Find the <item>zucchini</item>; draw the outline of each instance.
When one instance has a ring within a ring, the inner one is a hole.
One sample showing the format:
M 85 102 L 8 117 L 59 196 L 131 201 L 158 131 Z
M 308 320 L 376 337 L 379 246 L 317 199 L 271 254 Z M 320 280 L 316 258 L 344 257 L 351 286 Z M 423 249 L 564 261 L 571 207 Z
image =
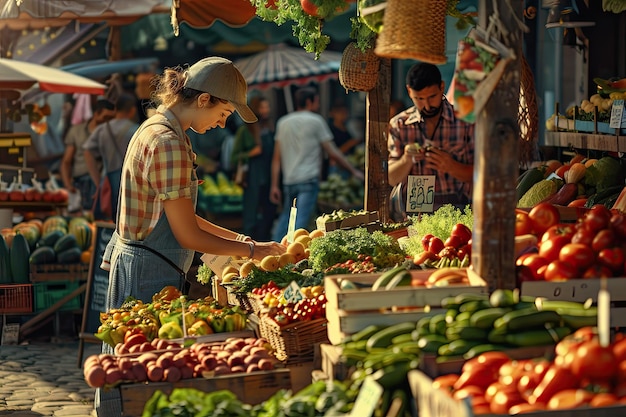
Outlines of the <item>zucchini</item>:
M 428 353 L 435 353 L 438 351 L 439 347 L 448 343 L 447 338 L 441 335 L 435 334 L 430 334 L 421 337 L 418 341 L 418 346 L 423 352 Z
M 485 340 L 481 341 L 477 340 L 470 340 L 460 339 L 449 342 L 447 351 L 449 356 L 456 356 L 463 355 L 469 351 L 473 347 L 483 344 Z M 443 354 L 440 351 L 439 354 Z
M 445 313 L 440 313 L 431 317 L 429 324 L 429 330 L 431 334 L 437 334 L 444 335 L 446 328 L 446 317 Z
M 0 235 L 0 284 L 7 284 L 12 283 L 12 278 L 11 261 L 9 248 L 7 243 L 3 235 Z
M 410 334 L 415 328 L 415 322 L 404 322 L 402 323 L 395 324 L 378 331 L 368 338 L 366 346 L 366 351 L 371 351 L 376 348 L 385 348 L 391 345 L 391 340 L 395 337 L 401 334 L 408 333 Z
M 489 329 L 493 327 L 495 321 L 512 310 L 509 308 L 505 308 L 493 307 L 474 312 L 470 317 L 469 322 L 471 326 L 481 329 Z
M 463 355 L 464 359 L 468 360 L 478 356 L 486 352 L 497 351 L 502 351 L 512 348 L 504 344 L 498 344 L 486 343 L 474 346 L 470 349 Z
M 522 174 L 518 180 L 516 188 L 516 201 L 519 201 L 522 196 L 535 184 L 540 181 L 544 179 L 545 175 L 545 166 L 541 167 L 535 167 L 527 170 Z
M 383 328 L 382 326 L 376 325 L 370 325 L 352 335 L 351 336 L 351 341 L 356 342 L 367 339 Z
M 571 333 L 570 327 L 556 327 L 554 328 L 546 329 L 546 328 L 514 333 L 508 333 L 504 336 L 505 342 L 518 347 L 537 346 L 555 344 Z
M 529 309 L 515 310 L 505 314 L 494 322 L 494 328 L 505 328 L 509 331 L 513 331 L 525 329 L 530 329 L 543 326 L 547 323 L 555 324 L 560 322 L 561 319 L 558 313 L 548 310 L 538 311 L 534 308 L 527 308 Z
M 409 362 L 402 362 L 382 368 L 372 374 L 372 378 L 386 390 L 393 388 L 403 383 L 407 380 L 407 375 L 408 371 L 419 368 L 419 360 L 414 360 Z
M 486 341 L 487 339 L 488 331 L 485 329 L 475 327 L 457 326 L 451 326 L 446 329 L 445 335 L 449 341 L 462 339 L 463 340 L 473 340 Z
M 18 232 L 13 239 L 10 251 L 10 259 L 13 281 L 14 283 L 21 284 L 26 284 L 30 282 L 30 268 L 29 264 L 30 248 L 27 240 L 22 234 Z
M 403 266 L 397 266 L 387 271 L 383 272 L 379 278 L 375 281 L 371 288 L 372 291 L 376 291 L 385 288 L 395 276 L 401 272 L 408 270 Z

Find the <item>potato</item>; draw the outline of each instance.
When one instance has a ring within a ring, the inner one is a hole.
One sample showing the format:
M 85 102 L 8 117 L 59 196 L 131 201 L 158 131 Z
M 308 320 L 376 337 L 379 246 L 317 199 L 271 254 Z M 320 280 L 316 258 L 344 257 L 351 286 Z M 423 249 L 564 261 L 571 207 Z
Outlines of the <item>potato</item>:
M 180 380 L 182 376 L 181 371 L 180 369 L 174 366 L 170 366 L 170 367 L 164 370 L 163 379 L 168 382 L 172 382 L 170 383 L 176 382 Z
M 146 368 L 147 370 L 147 374 L 148 380 L 153 382 L 157 382 L 162 380 L 164 375 L 164 370 L 162 367 L 158 366 L 155 364 L 151 364 Z
M 142 354 L 136 359 L 136 360 L 147 368 L 147 365 L 151 362 L 156 362 L 156 361 L 159 357 L 158 355 L 152 352 L 147 352 Z
M 127 357 L 121 357 L 119 358 L 118 359 L 118 367 L 122 370 L 127 370 L 131 369 L 133 364 L 131 359 Z
M 238 365 L 231 367 L 231 372 L 234 373 L 242 373 L 246 372 L 246 368 L 242 365 Z
M 261 347 L 258 346 L 254 347 L 250 350 L 250 355 L 253 355 L 263 357 L 269 357 L 269 354 L 265 347 Z
M 147 380 L 147 374 L 146 369 L 143 364 L 139 363 L 133 363 L 131 369 L 134 376 L 135 381 L 139 382 L 143 382 Z
M 156 350 L 154 346 L 151 345 L 151 343 L 146 341 L 146 342 L 141 343 L 139 346 L 140 347 L 139 350 L 141 352 L 148 352 Z
M 214 369 L 217 365 L 217 360 L 215 356 L 210 354 L 204 356 L 201 361 L 202 366 L 208 371 L 210 371 Z
M 231 369 L 226 365 L 218 365 L 213 370 L 215 375 L 222 375 L 229 374 L 231 373 Z
M 263 358 L 258 361 L 258 365 L 259 369 L 264 370 L 270 370 L 274 368 L 274 364 L 272 360 L 267 358 Z
M 166 369 L 173 365 L 173 357 L 174 355 L 170 352 L 165 352 L 158 357 L 155 364 L 163 369 Z
M 231 355 L 227 360 L 228 365 L 232 368 L 232 367 L 245 364 L 244 363 L 244 359 L 246 355 L 241 353 L 242 352 L 236 352 Z
M 99 388 L 105 386 L 106 376 L 106 371 L 100 366 L 93 366 L 85 370 L 84 374 L 85 380 L 90 387 L 95 388 Z
M 110 369 L 105 371 L 106 375 L 105 378 L 106 384 L 114 384 L 122 380 L 122 373 L 120 369 L 118 368 L 112 368 Z
M 258 364 L 254 363 L 248 366 L 246 370 L 247 373 L 256 372 L 260 370 L 258 366 Z
M 181 367 L 183 368 L 179 368 L 181 373 L 181 379 L 189 379 L 194 377 L 194 369 L 192 366 L 194 365 L 188 365 L 186 366 Z

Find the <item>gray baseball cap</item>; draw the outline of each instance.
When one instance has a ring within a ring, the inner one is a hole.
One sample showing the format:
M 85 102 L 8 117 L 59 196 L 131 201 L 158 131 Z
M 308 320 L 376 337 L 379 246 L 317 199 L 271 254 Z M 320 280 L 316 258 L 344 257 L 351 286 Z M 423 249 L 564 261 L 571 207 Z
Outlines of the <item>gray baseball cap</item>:
M 187 77 L 185 83 L 185 87 L 208 93 L 218 98 L 229 101 L 245 122 L 250 123 L 256 122 L 257 118 L 253 111 L 247 106 L 247 84 L 242 74 L 230 60 L 219 57 L 207 57 L 193 64 L 187 71 Z

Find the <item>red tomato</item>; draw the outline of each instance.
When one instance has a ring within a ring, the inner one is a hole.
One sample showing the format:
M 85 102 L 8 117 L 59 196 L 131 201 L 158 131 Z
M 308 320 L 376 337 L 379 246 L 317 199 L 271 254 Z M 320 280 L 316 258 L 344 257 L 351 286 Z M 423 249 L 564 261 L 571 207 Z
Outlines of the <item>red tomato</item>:
M 565 172 L 567 172 L 571 167 L 571 165 L 569 164 L 564 164 L 557 168 L 554 174 L 558 176 L 562 179 L 564 179 Z
M 429 234 L 424 235 L 421 240 L 422 248 L 423 246 L 424 251 L 428 251 L 429 249 L 430 242 L 434 235 L 429 233 Z M 435 253 L 437 252 L 432 252 Z
M 576 355 L 572 363 L 571 368 L 574 375 L 579 378 L 600 379 L 610 379 L 617 371 L 615 364 L 616 364 L 615 356 L 611 347 L 602 347 L 597 339 L 594 339 L 583 343 L 576 349 Z
M 603 265 L 611 269 L 612 271 L 620 273 L 623 271 L 624 263 L 624 254 L 621 248 L 615 247 L 611 248 L 607 248 L 603 249 L 598 253 L 597 258 L 598 262 Z
M 565 368 L 553 364 L 548 370 L 539 384 L 534 390 L 528 401 L 531 404 L 541 403 L 545 404 L 558 392 L 566 389 L 575 388 L 577 385 L 577 381 L 572 372 Z
M 594 264 L 585 270 L 582 274 L 581 278 L 586 279 L 609 278 L 613 277 L 615 275 L 613 271 L 606 266 L 602 265 Z
M 432 387 L 435 389 L 443 389 L 444 391 L 451 392 L 455 383 L 460 376 L 457 374 L 447 374 L 435 378 L 432 383 Z
M 508 414 L 514 415 L 519 414 L 523 414 L 532 412 L 536 411 L 540 411 L 545 409 L 544 405 L 539 403 L 533 404 L 525 403 L 521 403 L 514 406 L 509 409 Z
M 560 214 L 558 210 L 554 205 L 547 203 L 539 203 L 529 211 L 529 219 L 531 220 L 533 232 L 538 236 L 540 236 L 552 226 L 558 224 L 560 221 Z
M 550 263 L 547 259 L 543 257 L 538 254 L 531 254 L 522 261 L 522 265 L 529 267 L 535 276 L 535 280 L 538 280 L 540 276 L 539 271 L 541 267 L 546 266 Z
M 571 243 L 578 243 L 586 245 L 591 246 L 596 233 L 588 229 L 583 226 L 579 226 L 573 236 L 572 235 Z
M 469 242 L 472 237 L 472 231 L 466 225 L 461 223 L 458 223 L 453 226 L 451 233 L 451 236 L 456 236 L 460 238 L 461 244 L 458 246 L 461 246 Z
M 511 359 L 506 353 L 499 351 L 491 351 L 480 354 L 476 359 L 477 363 L 482 364 L 491 368 L 494 372 L 498 372 L 501 366 L 506 363 L 511 361 Z
M 566 409 L 570 409 L 579 407 L 589 403 L 595 394 L 582 389 L 565 389 L 554 394 L 549 400 L 546 408 L 550 410 Z
M 619 398 L 615 394 L 611 393 L 598 393 L 593 397 L 589 403 L 589 406 L 593 408 L 598 407 L 605 407 L 610 406 L 618 402 Z
M 464 243 L 462 241 L 460 236 L 455 235 L 451 235 L 445 240 L 444 245 L 446 247 L 452 247 L 456 249 L 460 248 Z
M 626 214 L 622 213 L 614 213 L 610 219 L 610 223 L 611 227 L 620 238 L 626 239 Z
M 545 269 L 544 278 L 547 281 L 560 281 L 574 278 L 578 277 L 579 273 L 578 269 L 571 264 L 559 260 L 555 260 L 557 261 L 550 262 Z
M 514 406 L 525 402 L 520 393 L 515 390 L 505 391 L 507 390 L 502 390 L 497 392 L 490 403 L 490 408 L 493 414 L 508 414 L 509 409 Z
M 539 255 L 551 262 L 559 259 L 559 254 L 561 250 L 565 245 L 570 243 L 571 239 L 569 237 L 562 235 L 558 236 L 555 236 L 547 240 L 541 242 L 539 249 Z
M 532 233 L 532 225 L 527 211 L 516 209 L 515 232 L 515 236 L 519 236 Z
M 562 248 L 559 254 L 559 261 L 572 265 L 579 270 L 588 268 L 590 266 L 595 262 L 595 255 L 593 251 L 589 246 L 579 243 L 569 243 Z
M 602 230 L 609 226 L 610 221 L 611 217 L 611 212 L 606 206 L 602 205 L 594 205 L 585 215 L 583 219 L 584 225 L 591 230 L 596 231 Z
M 491 368 L 481 364 L 472 367 L 469 371 L 464 370 L 453 387 L 457 390 L 472 385 L 480 387 L 484 389 L 496 380 L 496 376 Z
M 518 382 L 516 389 L 521 393 L 523 397 L 527 398 L 541 381 L 542 379 L 542 375 L 533 372 L 529 372 L 523 375 L 522 375 Z
M 557 236 L 565 236 L 571 239 L 575 232 L 576 232 L 576 228 L 571 224 L 564 223 L 560 223 L 548 228 L 541 237 L 541 242 L 545 241 Z
M 612 345 L 613 352 L 616 360 L 619 363 L 624 362 L 626 359 L 626 338 L 622 338 L 621 340 L 615 341 Z
M 484 392 L 484 398 L 489 402 L 491 402 L 493 398 L 496 394 L 498 392 L 501 390 L 511 390 L 515 389 L 514 387 L 510 386 L 508 386 L 499 381 L 496 381 L 489 385 L 487 388 Z
M 318 14 L 318 7 L 310 0 L 300 0 L 301 6 L 304 12 L 310 15 L 315 17 L 319 17 Z
M 586 198 L 577 198 L 569 203 L 567 206 L 570 207 L 584 207 L 588 200 L 588 198 L 584 197 Z
M 604 228 L 606 229 L 599 230 L 593 238 L 591 243 L 591 247 L 594 252 L 598 252 L 603 249 L 608 248 L 614 245 L 615 239 L 615 234 L 612 229 L 608 228 Z
M 462 399 L 467 397 L 471 397 L 478 396 L 483 397 L 483 388 L 476 386 L 470 385 L 457 390 L 453 392 L 453 398 L 458 399 Z

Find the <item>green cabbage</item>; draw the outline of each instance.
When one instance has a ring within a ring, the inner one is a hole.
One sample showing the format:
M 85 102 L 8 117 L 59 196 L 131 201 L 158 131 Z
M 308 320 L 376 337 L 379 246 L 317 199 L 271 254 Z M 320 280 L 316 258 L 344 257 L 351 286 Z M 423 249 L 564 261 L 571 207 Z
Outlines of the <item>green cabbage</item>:
M 624 181 L 621 164 L 617 158 L 606 156 L 601 158 L 585 170 L 585 185 L 589 187 L 594 187 L 596 192 L 600 192 L 610 187 L 621 184 Z

